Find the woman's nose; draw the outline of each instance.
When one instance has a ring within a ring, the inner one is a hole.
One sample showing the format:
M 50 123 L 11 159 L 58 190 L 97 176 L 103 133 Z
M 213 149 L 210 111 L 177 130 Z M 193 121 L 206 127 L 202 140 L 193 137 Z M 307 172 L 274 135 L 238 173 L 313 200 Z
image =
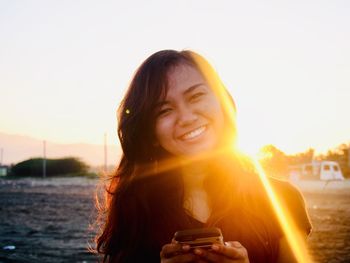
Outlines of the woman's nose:
M 198 116 L 190 107 L 186 106 L 179 108 L 178 113 L 178 124 L 181 126 L 187 126 L 192 124 L 197 121 L 198 117 Z

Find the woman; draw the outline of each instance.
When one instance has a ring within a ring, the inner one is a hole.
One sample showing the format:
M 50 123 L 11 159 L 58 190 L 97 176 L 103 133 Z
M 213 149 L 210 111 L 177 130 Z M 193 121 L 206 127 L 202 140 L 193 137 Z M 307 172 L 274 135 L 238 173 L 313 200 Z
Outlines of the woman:
M 203 57 L 191 51 L 182 51 L 164 50 L 151 55 L 137 70 L 119 109 L 119 123 L 118 134 L 124 154 L 108 188 L 105 221 L 102 232 L 97 239 L 97 250 L 104 255 L 104 261 L 109 262 L 285 262 L 293 260 L 264 189 L 253 166 L 233 149 L 236 136 L 234 115 L 235 106 L 215 71 Z M 216 226 L 222 230 L 226 245 L 214 244 L 210 250 L 199 249 L 191 250 L 186 245 L 182 246 L 171 241 L 175 232 L 184 229 L 209 227 Z M 308 234 L 311 228 L 301 194 L 288 183 L 271 179 L 271 184 L 280 195 L 285 204 L 296 217 L 296 222 L 301 232 Z

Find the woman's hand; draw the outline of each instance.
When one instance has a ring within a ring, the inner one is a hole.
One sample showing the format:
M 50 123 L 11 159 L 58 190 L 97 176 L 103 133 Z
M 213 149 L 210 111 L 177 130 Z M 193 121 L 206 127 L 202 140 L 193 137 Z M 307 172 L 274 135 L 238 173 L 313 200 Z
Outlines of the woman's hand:
M 235 241 L 229 241 L 231 242 L 226 242 L 225 241 L 226 245 L 216 244 L 212 245 L 211 250 L 206 250 L 197 248 L 194 250 L 194 254 L 197 255 L 203 260 L 207 262 L 234 263 L 249 263 L 248 255 L 247 251 L 239 242 Z
M 188 245 L 183 245 L 172 243 L 171 244 L 167 244 L 163 246 L 161 251 L 160 253 L 161 263 L 175 263 L 195 262 L 199 260 L 199 257 L 191 252 L 190 251 L 190 246 Z

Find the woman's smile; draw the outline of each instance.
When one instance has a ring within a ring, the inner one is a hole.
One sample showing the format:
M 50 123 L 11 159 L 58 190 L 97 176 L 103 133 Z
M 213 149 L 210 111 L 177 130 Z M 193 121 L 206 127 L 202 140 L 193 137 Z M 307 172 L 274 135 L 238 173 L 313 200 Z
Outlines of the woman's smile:
M 200 137 L 204 134 L 208 126 L 204 125 L 191 131 L 186 133 L 179 137 L 179 139 L 186 141 L 192 141 Z

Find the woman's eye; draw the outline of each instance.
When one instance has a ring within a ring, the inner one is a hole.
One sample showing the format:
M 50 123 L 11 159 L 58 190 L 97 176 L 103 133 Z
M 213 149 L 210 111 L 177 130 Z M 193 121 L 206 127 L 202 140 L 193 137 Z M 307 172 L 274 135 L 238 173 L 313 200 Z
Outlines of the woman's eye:
M 158 112 L 157 116 L 163 116 L 171 112 L 173 110 L 170 108 L 164 108 L 166 109 L 162 109 Z
M 190 97 L 191 102 L 192 101 L 197 101 L 204 95 L 206 94 L 203 92 L 199 92 L 194 94 Z

